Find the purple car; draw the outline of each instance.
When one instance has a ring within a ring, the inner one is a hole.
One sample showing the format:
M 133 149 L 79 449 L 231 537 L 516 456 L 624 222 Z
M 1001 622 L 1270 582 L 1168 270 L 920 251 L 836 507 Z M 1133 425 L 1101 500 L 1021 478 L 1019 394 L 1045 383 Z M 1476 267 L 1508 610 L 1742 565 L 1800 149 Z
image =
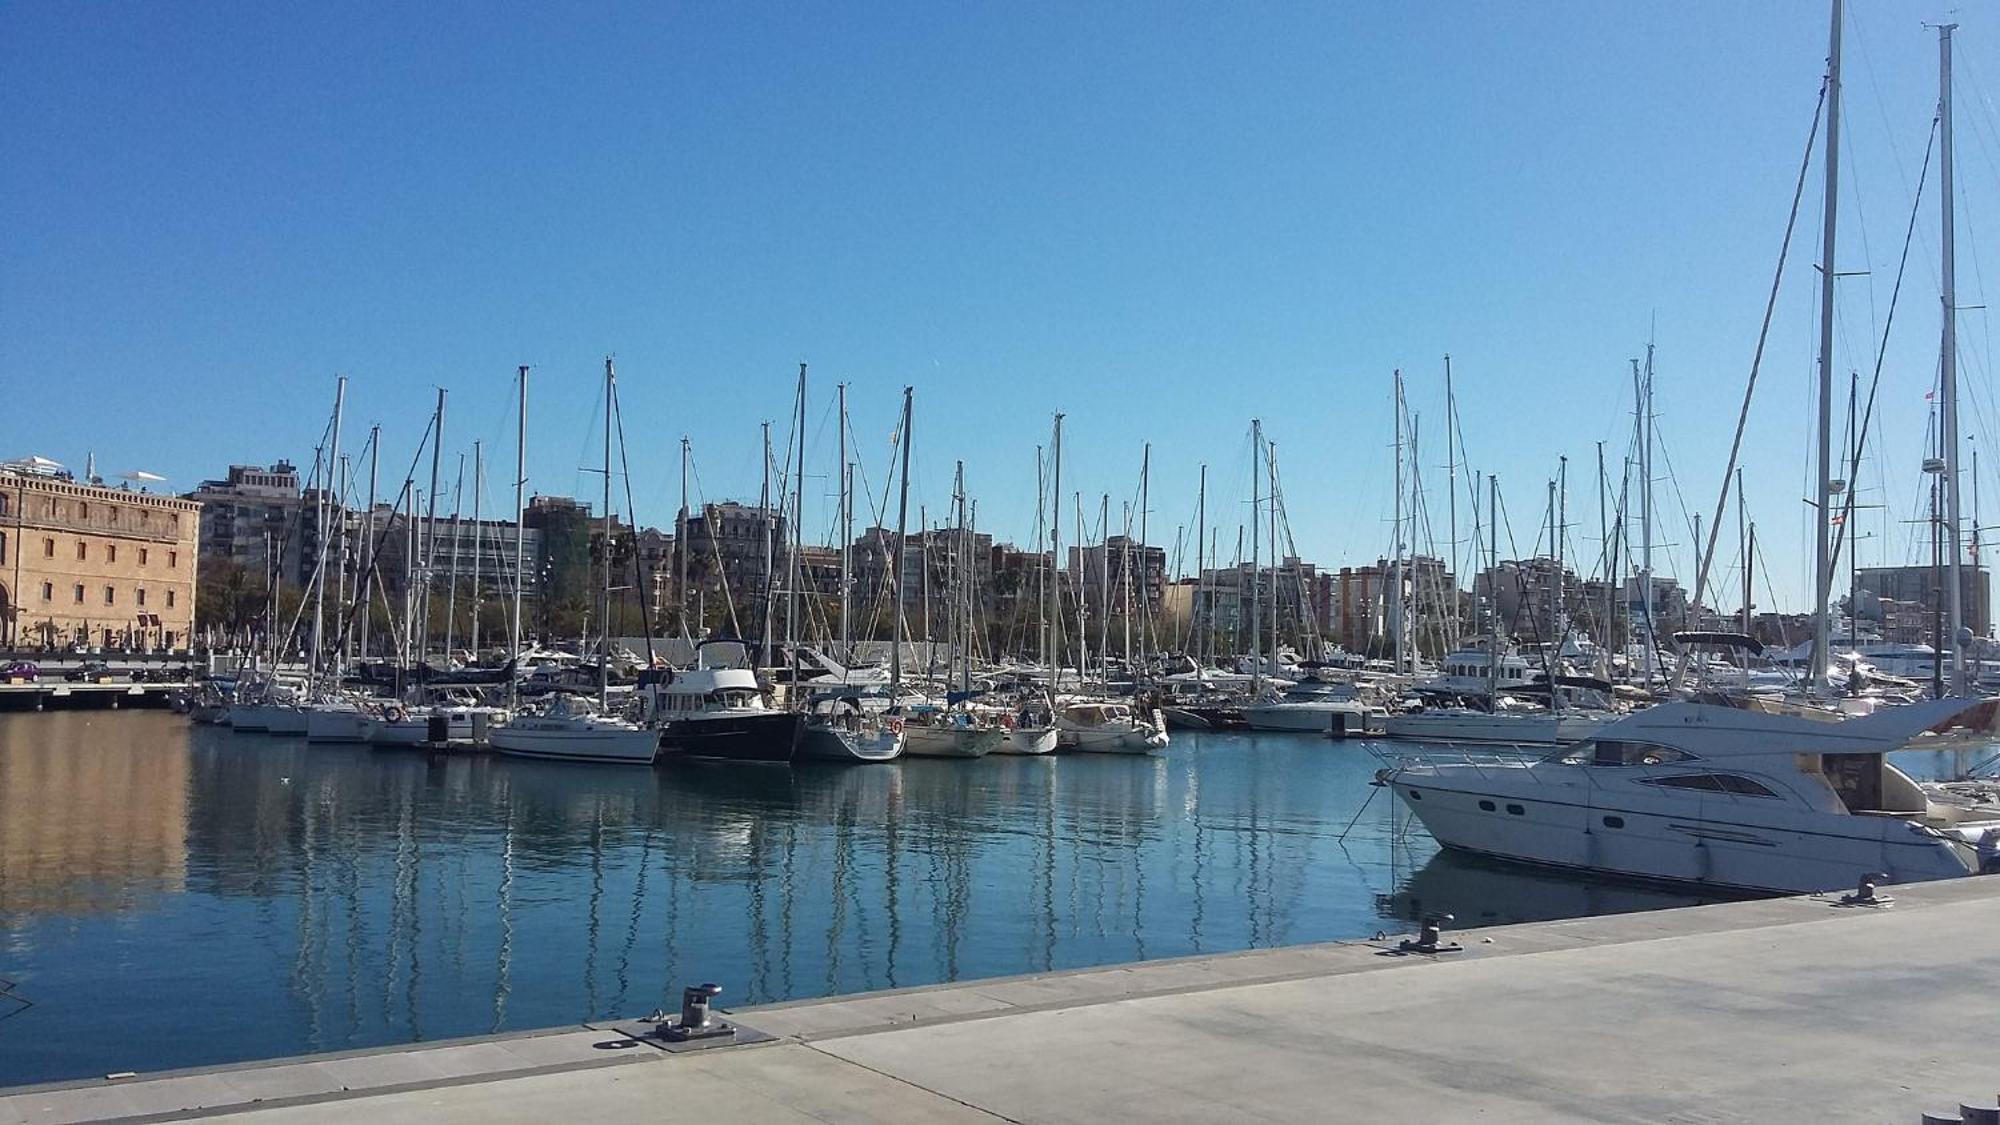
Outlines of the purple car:
M 17 683 L 31 683 L 38 680 L 40 673 L 38 666 L 28 662 L 16 661 L 0 667 L 0 682 Z

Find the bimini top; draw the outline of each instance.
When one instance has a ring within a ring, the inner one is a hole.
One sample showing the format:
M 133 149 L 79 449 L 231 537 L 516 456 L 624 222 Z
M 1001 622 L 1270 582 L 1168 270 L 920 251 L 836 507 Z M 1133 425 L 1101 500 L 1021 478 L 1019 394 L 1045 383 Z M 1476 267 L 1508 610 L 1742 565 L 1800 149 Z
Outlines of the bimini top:
M 1885 708 L 1867 716 L 1835 720 L 1761 712 L 1686 702 L 1665 703 L 1636 712 L 1595 732 L 1590 741 L 1619 740 L 1672 747 L 1704 758 L 1790 754 L 1888 753 L 1901 747 L 1922 732 L 1958 716 L 1980 702 L 1970 698 L 1949 698 Z

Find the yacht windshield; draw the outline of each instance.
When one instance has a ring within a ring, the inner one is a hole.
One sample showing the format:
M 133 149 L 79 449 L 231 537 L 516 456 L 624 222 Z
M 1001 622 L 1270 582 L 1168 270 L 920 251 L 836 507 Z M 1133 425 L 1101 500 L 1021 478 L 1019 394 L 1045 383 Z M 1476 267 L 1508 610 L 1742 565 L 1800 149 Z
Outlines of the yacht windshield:
M 1584 740 L 1561 748 L 1544 757 L 1543 761 L 1577 766 L 1612 767 L 1653 766 L 1698 760 L 1695 755 L 1671 747 L 1638 741 L 1602 738 Z

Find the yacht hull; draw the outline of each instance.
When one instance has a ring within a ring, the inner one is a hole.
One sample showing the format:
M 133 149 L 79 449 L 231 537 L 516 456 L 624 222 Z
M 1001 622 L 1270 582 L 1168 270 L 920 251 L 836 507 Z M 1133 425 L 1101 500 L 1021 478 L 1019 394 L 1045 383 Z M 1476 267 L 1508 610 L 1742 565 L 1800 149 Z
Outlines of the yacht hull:
M 904 730 L 904 755 L 912 757 L 957 758 L 962 759 L 979 758 L 998 750 L 1003 741 L 1004 732 L 996 729 L 912 726 Z
M 1329 706 L 1313 704 L 1270 704 L 1245 707 L 1241 710 L 1245 722 L 1251 730 L 1302 732 L 1325 734 L 1331 731 L 1362 728 L 1368 716 L 1367 708 L 1359 706 Z
M 346 743 L 359 743 L 368 741 L 367 716 L 357 709 L 322 709 L 314 708 L 307 711 L 307 738 L 309 742 Z
M 515 757 L 597 764 L 651 765 L 657 757 L 660 743 L 659 733 L 649 728 L 625 729 L 553 729 L 521 728 L 510 725 L 494 729 L 489 734 L 490 747 L 497 753 Z
M 904 750 L 904 739 L 900 732 L 847 731 L 816 724 L 807 724 L 802 730 L 798 746 L 798 758 L 847 763 L 889 762 L 899 758 Z
M 798 750 L 805 717 L 796 713 L 772 711 L 751 714 L 679 719 L 668 724 L 662 732 L 661 749 L 664 756 L 709 760 L 782 764 L 791 763 Z
M 1453 788 L 1447 779 L 1400 776 L 1393 786 L 1440 845 L 1453 850 L 1531 865 L 1643 880 L 1762 893 L 1809 893 L 1853 888 L 1862 876 L 1886 872 L 1897 883 L 1967 875 L 1966 867 L 1943 842 L 1910 831 L 1902 822 L 1872 817 L 1819 817 L 1813 825 L 1705 820 L 1689 816 L 1687 807 L 1647 807 L 1642 801 L 1621 796 L 1615 807 L 1583 793 L 1563 791 L 1554 786 L 1507 785 L 1510 767 L 1487 767 L 1480 791 Z M 1853 820 L 1850 834 L 1837 831 L 1841 820 Z
M 1059 740 L 1059 732 L 1053 727 L 1039 728 L 1018 728 L 1005 731 L 1000 743 L 993 752 L 997 754 L 1014 755 L 1044 755 L 1056 751 Z

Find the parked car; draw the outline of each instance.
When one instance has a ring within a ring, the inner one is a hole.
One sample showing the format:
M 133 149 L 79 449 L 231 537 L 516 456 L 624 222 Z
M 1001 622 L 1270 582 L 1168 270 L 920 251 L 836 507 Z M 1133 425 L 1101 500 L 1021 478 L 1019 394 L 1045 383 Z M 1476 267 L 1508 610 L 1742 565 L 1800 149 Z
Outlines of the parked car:
M 11 683 L 35 683 L 39 678 L 41 669 L 35 664 L 23 661 L 15 661 L 0 667 L 0 682 Z
M 66 682 L 99 683 L 109 682 L 112 675 L 111 670 L 107 664 L 101 661 L 89 661 L 65 672 L 64 678 Z

